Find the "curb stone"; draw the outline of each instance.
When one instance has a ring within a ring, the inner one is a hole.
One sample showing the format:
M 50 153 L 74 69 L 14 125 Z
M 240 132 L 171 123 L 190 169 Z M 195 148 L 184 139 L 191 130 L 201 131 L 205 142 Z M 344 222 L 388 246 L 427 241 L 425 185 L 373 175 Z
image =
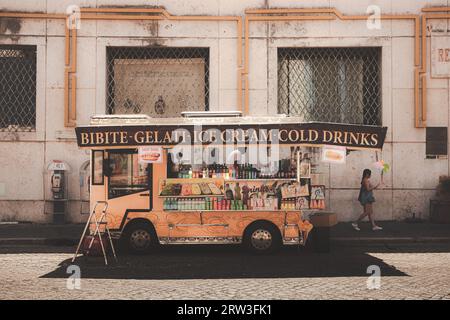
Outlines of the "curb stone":
M 360 237 L 339 237 L 337 238 L 331 238 L 331 243 L 346 244 L 355 244 L 362 243 L 366 244 L 371 243 L 375 244 L 396 243 L 450 243 L 450 237 Z M 59 246 L 74 246 L 78 244 L 79 239 L 61 238 L 0 238 L 0 245 L 36 245 Z
M 37 245 L 60 246 L 70 246 L 78 244 L 79 239 L 56 238 L 0 238 L 0 245 Z

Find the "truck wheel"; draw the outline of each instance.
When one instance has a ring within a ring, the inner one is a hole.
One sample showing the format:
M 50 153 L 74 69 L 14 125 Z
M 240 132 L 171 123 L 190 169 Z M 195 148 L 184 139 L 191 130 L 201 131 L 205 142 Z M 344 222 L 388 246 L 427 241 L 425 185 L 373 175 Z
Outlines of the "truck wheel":
M 124 232 L 122 240 L 126 250 L 132 253 L 139 254 L 144 254 L 149 252 L 154 249 L 157 243 L 156 235 L 154 231 L 148 224 L 144 223 L 135 223 L 128 227 Z
M 246 230 L 244 237 L 244 244 L 246 248 L 253 252 L 257 254 L 263 254 L 272 253 L 278 250 L 281 246 L 281 238 L 280 233 L 276 227 L 271 224 L 261 222 L 263 223 L 258 223 L 251 226 Z

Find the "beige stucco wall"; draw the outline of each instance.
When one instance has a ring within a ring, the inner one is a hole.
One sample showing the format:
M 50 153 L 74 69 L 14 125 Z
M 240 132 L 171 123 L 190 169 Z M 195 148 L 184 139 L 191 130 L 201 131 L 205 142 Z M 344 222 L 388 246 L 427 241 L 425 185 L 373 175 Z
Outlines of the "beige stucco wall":
M 386 187 L 376 192 L 377 203 L 375 209 L 379 218 L 387 220 L 400 219 L 411 216 L 413 212 L 420 217 L 428 217 L 428 201 L 433 194 L 439 175 L 449 174 L 449 160 L 425 160 L 425 130 L 414 128 L 414 102 L 413 87 L 414 49 L 412 21 L 383 21 L 381 30 L 367 30 L 365 21 L 334 21 L 314 22 L 250 22 L 249 102 L 251 114 L 274 114 L 277 109 L 277 47 L 310 46 L 382 46 L 382 125 L 389 127 L 383 158 L 392 165 L 392 170 L 385 176 Z M 82 221 L 85 217 L 79 214 L 79 184 L 78 171 L 82 163 L 88 159 L 87 153 L 77 149 L 72 129 L 64 128 L 63 119 L 64 55 L 64 21 L 20 19 L 20 30 L 13 35 L 9 30 L 0 35 L 0 44 L 37 44 L 37 129 L 35 133 L 0 133 L 0 220 L 23 220 L 40 222 L 51 221 L 51 216 L 44 214 L 43 166 L 51 159 L 66 160 L 73 169 L 70 178 L 70 221 Z M 236 22 L 120 21 L 82 21 L 78 42 L 78 66 L 77 113 L 78 125 L 87 124 L 90 115 L 105 112 L 106 86 L 106 46 L 144 46 L 148 45 L 210 47 L 210 110 L 232 110 L 236 108 L 237 91 Z M 326 0 L 296 1 L 256 0 L 188 0 L 155 1 L 91 0 L 35 0 L 31 1 L 1 0 L 0 10 L 58 13 L 63 13 L 69 4 L 91 7 L 109 5 L 163 5 L 172 15 L 243 15 L 246 8 L 310 7 L 336 8 L 346 14 L 365 14 L 368 5 L 379 5 L 383 13 L 420 13 L 421 8 L 427 6 L 445 6 L 449 4 L 446 0 L 421 1 L 413 0 Z M 375 155 L 367 152 L 351 152 L 345 166 L 330 165 L 327 170 L 330 209 L 338 212 L 340 221 L 348 221 L 362 211 L 356 200 L 361 170 L 375 162 Z M 449 79 L 432 79 L 428 77 L 428 126 L 449 126 Z M 447 21 L 434 20 L 430 24 L 446 25 Z

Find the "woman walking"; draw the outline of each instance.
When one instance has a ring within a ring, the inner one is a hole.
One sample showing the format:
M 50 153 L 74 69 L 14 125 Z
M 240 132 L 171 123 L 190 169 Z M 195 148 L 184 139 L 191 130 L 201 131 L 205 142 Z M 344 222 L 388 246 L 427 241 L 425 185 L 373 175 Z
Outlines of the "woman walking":
M 370 183 L 371 171 L 370 169 L 364 169 L 361 184 L 358 200 L 364 208 L 364 211 L 354 223 L 351 224 L 356 231 L 360 231 L 359 225 L 357 224 L 367 216 L 371 222 L 373 231 L 378 231 L 383 229 L 376 224 L 373 218 L 373 202 L 375 202 L 375 199 L 373 195 L 373 190 L 378 188 L 380 183 L 374 186 Z

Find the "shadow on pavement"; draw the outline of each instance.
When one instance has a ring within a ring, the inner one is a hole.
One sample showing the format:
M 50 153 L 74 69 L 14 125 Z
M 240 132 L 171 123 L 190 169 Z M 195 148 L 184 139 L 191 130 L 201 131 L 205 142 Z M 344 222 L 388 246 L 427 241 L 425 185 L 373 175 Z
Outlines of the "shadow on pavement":
M 73 254 L 75 251 L 75 247 L 66 245 L 62 246 L 58 245 L 59 246 L 51 245 L 5 245 L 0 247 L 0 256 L 3 254 L 31 254 L 35 253 L 36 254 Z
M 379 265 L 382 276 L 408 276 L 394 267 L 386 264 L 381 260 L 367 253 L 363 250 L 342 248 L 338 250 L 334 248 L 330 253 L 314 253 L 308 248 L 285 247 L 279 253 L 263 256 L 256 256 L 234 246 L 170 246 L 161 248 L 150 254 L 144 256 L 120 255 L 118 263 L 114 263 L 111 256 L 109 266 L 105 266 L 102 257 L 79 257 L 75 263 L 81 267 L 82 278 L 113 279 L 203 279 L 269 278 L 337 277 L 359 276 L 367 277 L 366 268 L 371 265 Z M 58 268 L 42 277 L 47 278 L 67 278 L 66 267 L 71 264 L 71 260 L 67 259 L 60 264 Z

